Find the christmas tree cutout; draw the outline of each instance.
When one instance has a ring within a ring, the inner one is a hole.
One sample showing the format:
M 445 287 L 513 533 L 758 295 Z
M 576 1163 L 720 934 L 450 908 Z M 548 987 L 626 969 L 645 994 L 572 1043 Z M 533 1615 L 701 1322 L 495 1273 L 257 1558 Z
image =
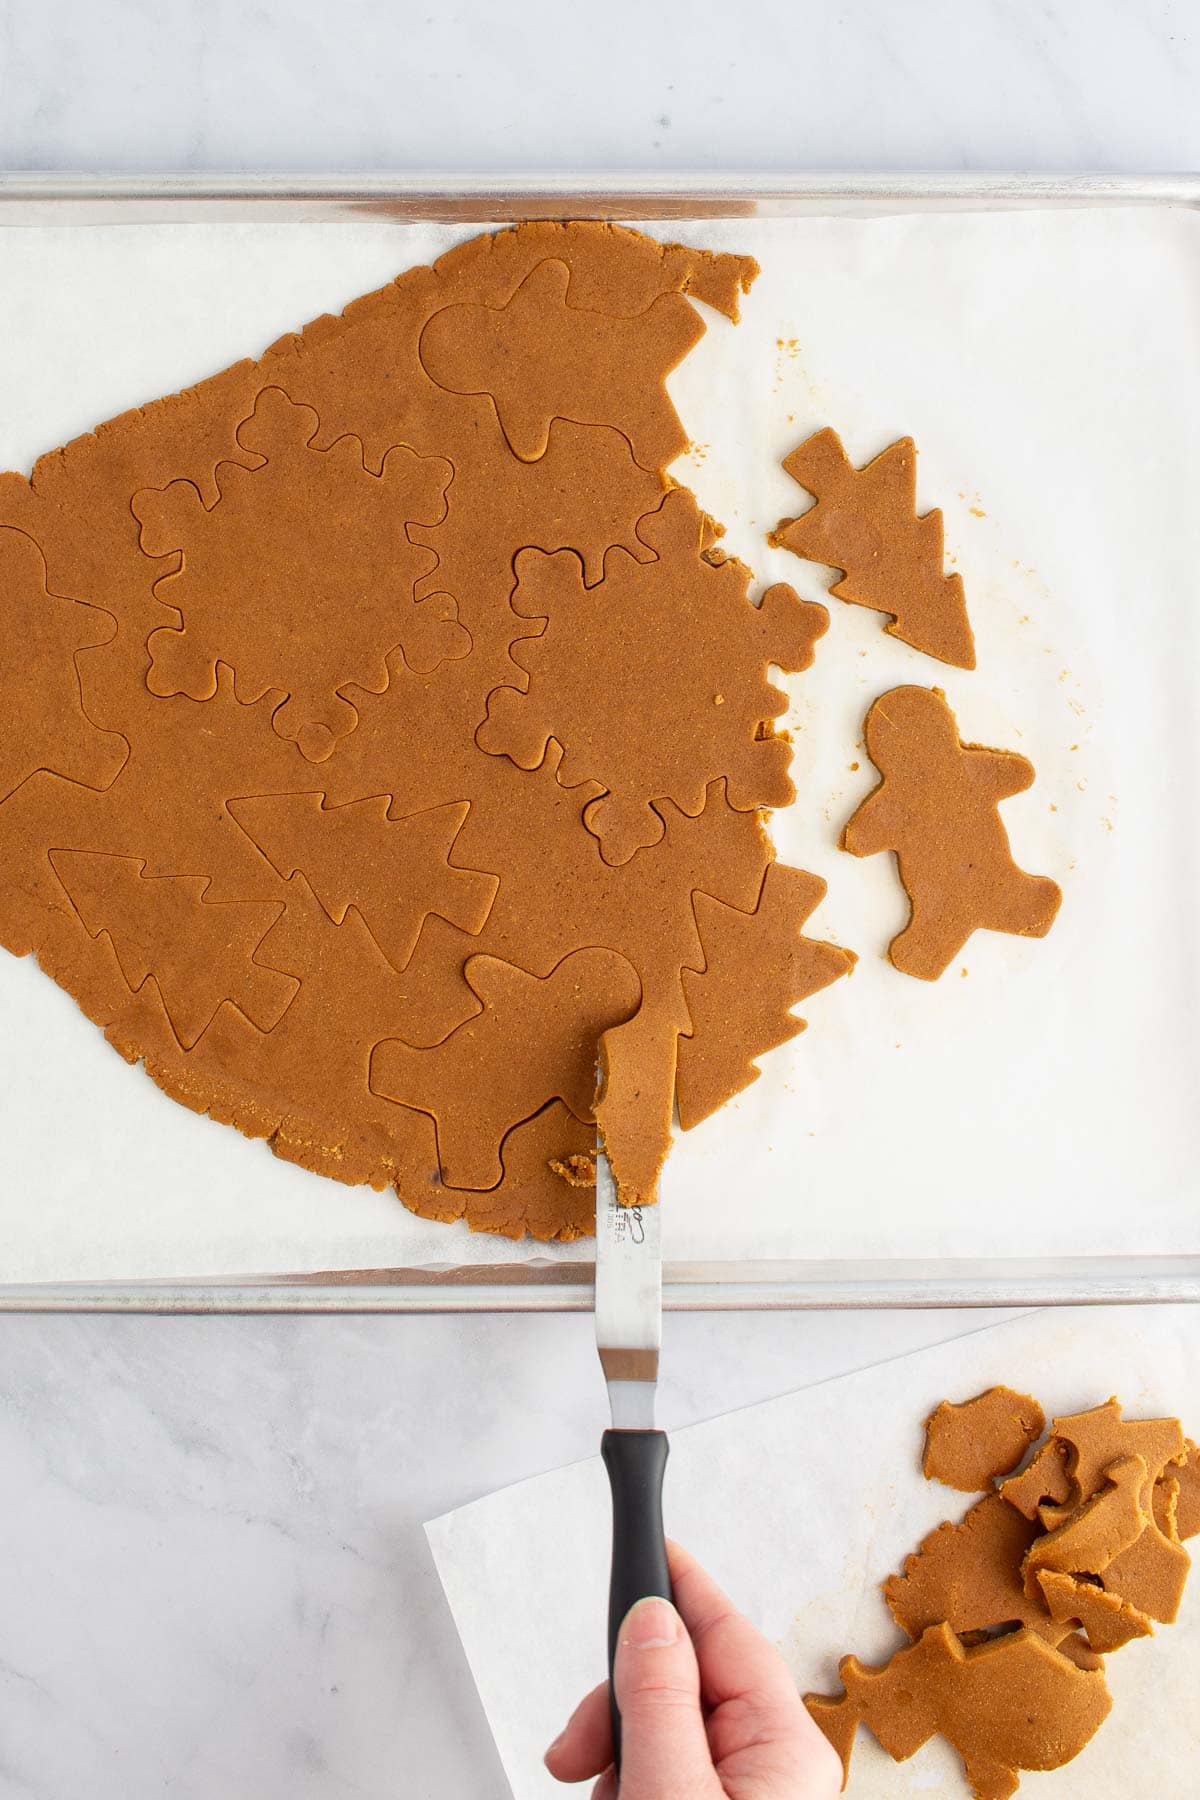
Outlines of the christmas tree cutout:
M 681 977 L 693 1030 L 678 1041 L 677 1096 L 681 1126 L 690 1129 L 760 1077 L 756 1059 L 805 1030 L 807 1021 L 794 1015 L 790 1008 L 849 972 L 857 959 L 851 951 L 802 935 L 803 924 L 825 894 L 826 882 L 814 875 L 773 862 L 767 869 L 756 911 L 747 914 L 697 891 L 692 902 L 706 962 L 702 971 L 685 969 Z
M 808 439 L 783 461 L 785 471 L 816 497 L 816 504 L 800 517 L 781 520 L 768 541 L 801 557 L 842 570 L 842 579 L 829 590 L 838 599 L 893 615 L 885 630 L 936 659 L 968 670 L 975 667 L 974 643 L 960 576 L 943 573 L 943 515 L 938 509 L 919 516 L 916 511 L 916 449 L 911 437 L 896 441 L 862 469 L 853 468 L 835 431 L 826 428 Z
M 192 1050 L 224 1003 L 231 1002 L 260 1032 L 271 1032 L 297 993 L 297 981 L 254 960 L 255 951 L 283 909 L 274 902 L 228 902 L 207 899 L 208 876 L 144 876 L 145 859 L 61 849 L 50 855 L 57 875 L 91 936 L 108 935 L 127 986 L 135 993 L 151 978 L 159 990 L 171 1027 L 184 1050 Z
M 484 925 L 499 883 L 497 875 L 451 866 L 447 858 L 470 809 L 467 801 L 451 803 L 395 820 L 389 818 L 390 795 L 380 795 L 332 807 L 319 792 L 246 797 L 228 802 L 229 811 L 284 879 L 301 872 L 334 924 L 342 924 L 351 905 L 358 911 L 392 967 L 401 972 L 408 966 L 427 915 L 436 914 L 465 932 L 476 936 Z

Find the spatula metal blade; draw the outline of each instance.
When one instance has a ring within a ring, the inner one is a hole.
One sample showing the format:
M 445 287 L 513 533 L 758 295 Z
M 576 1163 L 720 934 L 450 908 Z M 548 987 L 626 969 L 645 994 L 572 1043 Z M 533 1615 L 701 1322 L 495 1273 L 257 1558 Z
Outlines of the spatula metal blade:
M 619 1201 L 609 1161 L 602 1147 L 598 1147 L 596 1159 L 596 1240 L 595 1319 L 598 1351 L 609 1392 L 614 1429 L 652 1430 L 662 1333 L 661 1206 L 625 1207 Z

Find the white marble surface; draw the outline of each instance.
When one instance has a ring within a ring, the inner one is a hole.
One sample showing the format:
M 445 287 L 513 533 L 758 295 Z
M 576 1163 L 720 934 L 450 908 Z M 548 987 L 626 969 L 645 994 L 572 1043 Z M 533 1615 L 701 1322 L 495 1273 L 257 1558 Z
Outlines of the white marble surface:
M 1200 164 L 1200 32 L 1193 0 L 883 0 L 692 0 L 685 8 L 636 0 L 516 0 L 338 0 L 58 0 L 51 5 L 0 4 L 0 166 L 11 168 L 204 169 L 776 169 L 1186 169 Z
M 0 1317 L 0 1800 L 294 1800 L 504 1800 L 505 1786 L 419 1530 L 423 1519 L 503 1483 L 591 1452 L 603 1410 L 586 1319 L 229 1320 Z M 697 0 L 685 11 L 628 0 L 570 8 L 549 0 L 522 5 L 220 0 L 69 0 L 43 7 L 0 3 L 0 167 L 8 169 L 822 169 L 915 168 L 1189 169 L 1200 164 L 1200 34 L 1190 0 L 935 0 L 899 8 L 883 0 L 763 0 L 746 8 Z M 676 1425 L 972 1328 L 980 1316 L 715 1317 L 669 1321 L 664 1419 Z
M 0 1318 L 0 1797 L 11 1800 L 296 1800 L 505 1800 L 508 1791 L 420 1528 L 426 1519 L 511 1481 L 594 1453 L 606 1413 L 589 1318 L 264 1319 Z M 998 1315 L 930 1314 L 852 1319 L 835 1315 L 668 1318 L 661 1418 L 669 1428 L 946 1337 Z M 529 1605 L 554 1605 L 554 1546 L 546 1545 L 545 1588 Z M 603 1621 L 588 1618 L 578 1628 L 595 1636 L 599 1676 Z

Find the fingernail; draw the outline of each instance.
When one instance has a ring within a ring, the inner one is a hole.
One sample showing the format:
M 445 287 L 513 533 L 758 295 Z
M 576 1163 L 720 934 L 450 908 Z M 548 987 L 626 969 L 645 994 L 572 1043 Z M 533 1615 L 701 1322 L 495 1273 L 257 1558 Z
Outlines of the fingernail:
M 670 1603 L 660 1598 L 648 1598 L 637 1603 L 627 1615 L 621 1634 L 621 1643 L 640 1650 L 670 1647 L 678 1641 L 680 1626 L 679 1615 Z
M 566 1736 L 566 1732 L 564 1729 L 553 1741 L 548 1747 L 544 1755 L 544 1761 L 548 1761 L 555 1754 L 562 1744 Z

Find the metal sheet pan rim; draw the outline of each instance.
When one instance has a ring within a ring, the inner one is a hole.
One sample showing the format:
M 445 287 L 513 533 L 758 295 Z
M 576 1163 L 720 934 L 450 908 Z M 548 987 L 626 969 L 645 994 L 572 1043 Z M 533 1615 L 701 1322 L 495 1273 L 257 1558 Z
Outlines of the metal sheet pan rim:
M 1144 205 L 1200 207 L 1200 173 L 908 172 L 565 172 L 457 173 L 442 172 L 318 173 L 115 173 L 34 171 L 0 175 L 0 225 L 73 219 L 83 225 L 122 215 L 128 219 L 255 216 L 302 217 L 382 215 L 500 222 L 524 215 L 619 217 L 631 202 L 641 217 L 678 216 L 681 203 L 702 206 L 709 217 L 734 216 L 740 211 L 785 215 L 828 207 L 888 209 L 913 204 L 952 207 Z
M 1200 1304 L 1200 1256 L 1114 1257 L 956 1261 L 717 1263 L 667 1265 L 664 1270 L 664 1309 L 670 1311 L 781 1310 L 884 1310 L 1134 1304 Z M 219 1282 L 74 1283 L 0 1287 L 0 1312 L 223 1313 L 309 1313 L 564 1312 L 591 1311 L 593 1299 L 593 1264 L 535 1262 L 475 1269 L 452 1266 L 300 1276 L 266 1276 Z
M 250 172 L 159 174 L 36 171 L 0 175 L 0 226 L 175 219 L 391 217 L 503 222 L 519 215 L 621 217 L 631 202 L 641 218 L 686 217 L 680 207 L 694 202 L 709 218 L 913 207 L 1200 206 L 1200 173 L 895 172 L 797 173 L 446 173 L 262 174 Z M 868 1263 L 679 1264 L 663 1270 L 666 1310 L 819 1310 L 1200 1303 L 1200 1256 Z M 455 1265 L 219 1280 L 0 1285 L 0 1312 L 245 1313 L 588 1312 L 592 1305 L 592 1264 L 533 1262 L 510 1265 Z

